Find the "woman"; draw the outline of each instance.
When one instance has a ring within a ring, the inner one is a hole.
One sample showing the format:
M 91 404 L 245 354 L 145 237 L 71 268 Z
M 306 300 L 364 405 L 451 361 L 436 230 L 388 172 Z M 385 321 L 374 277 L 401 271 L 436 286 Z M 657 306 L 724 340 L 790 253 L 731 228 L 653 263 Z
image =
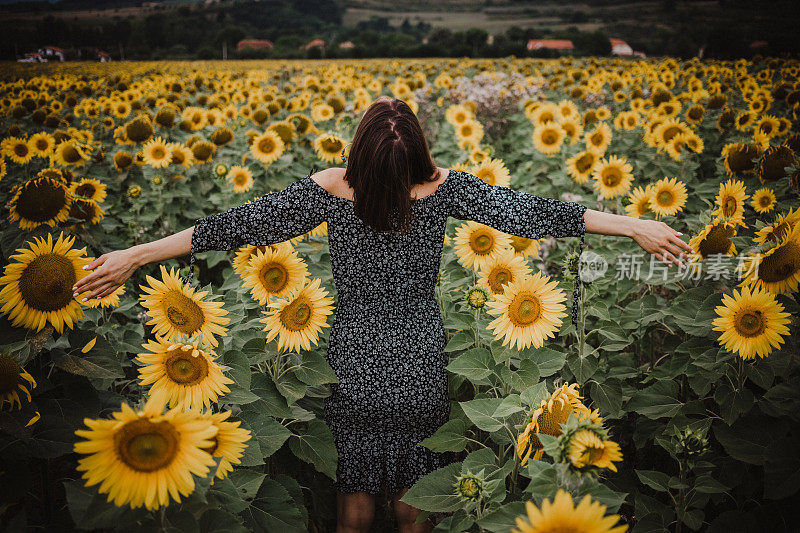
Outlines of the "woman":
M 86 266 L 95 271 L 76 284 L 75 293 L 90 291 L 88 298 L 104 297 L 126 281 L 136 268 L 145 264 L 191 254 L 192 272 L 195 253 L 207 250 L 231 250 L 245 244 L 269 245 L 304 234 L 326 220 L 333 278 L 339 297 L 329 337 L 327 359 L 340 380 L 325 400 L 324 419 L 333 432 L 337 450 L 338 532 L 368 531 L 373 518 L 375 495 L 386 489 L 390 493 L 401 532 L 429 531 L 431 523 L 414 524 L 419 511 L 398 500 L 417 479 L 451 461 L 450 456 L 416 445 L 449 419 L 444 326 L 434 294 L 447 219 L 474 220 L 510 234 L 536 239 L 545 236 L 582 236 L 585 232 L 632 237 L 641 247 L 665 262 L 680 265 L 683 250 L 691 249 L 663 222 L 636 219 L 592 210 L 575 203 L 560 201 L 489 184 L 469 173 L 441 168 L 434 164 L 417 117 L 401 99 L 379 98 L 365 113 L 355 134 L 346 168 L 330 168 L 307 176 L 283 189 L 227 211 L 199 219 L 193 227 L 156 241 L 104 254 Z

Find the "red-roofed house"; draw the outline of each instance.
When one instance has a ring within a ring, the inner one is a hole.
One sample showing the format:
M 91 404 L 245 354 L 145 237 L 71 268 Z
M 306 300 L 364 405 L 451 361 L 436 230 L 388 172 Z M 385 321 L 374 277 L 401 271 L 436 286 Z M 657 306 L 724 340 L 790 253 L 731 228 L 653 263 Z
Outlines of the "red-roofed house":
M 319 47 L 324 48 L 325 46 L 325 41 L 320 39 L 314 39 L 305 45 L 300 47 L 306 49 L 304 50 L 308 50 L 315 47 Z
M 237 51 L 240 51 L 246 48 L 255 49 L 266 49 L 264 48 L 272 49 L 273 45 L 271 41 L 267 40 L 250 39 L 246 39 L 238 42 L 237 47 Z
M 64 49 L 58 47 L 50 46 L 45 46 L 40 48 L 38 52 L 44 56 L 49 58 L 53 58 L 57 57 L 60 61 L 64 61 L 65 58 Z
M 339 48 L 344 49 L 349 49 L 354 48 L 354 43 L 350 40 L 339 43 Z
M 634 54 L 632 47 L 622 39 L 614 38 L 609 38 L 612 49 L 611 52 L 613 55 L 626 56 L 630 56 Z
M 527 46 L 527 50 L 539 50 L 543 49 L 560 50 L 570 51 L 574 49 L 574 43 L 570 40 L 538 39 L 529 39 Z

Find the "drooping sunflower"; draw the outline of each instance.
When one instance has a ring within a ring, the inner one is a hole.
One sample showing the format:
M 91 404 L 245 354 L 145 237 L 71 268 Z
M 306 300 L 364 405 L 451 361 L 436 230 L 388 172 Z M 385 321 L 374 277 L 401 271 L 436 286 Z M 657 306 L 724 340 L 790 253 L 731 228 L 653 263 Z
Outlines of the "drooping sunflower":
M 552 503 L 545 497 L 540 508 L 530 501 L 526 502 L 526 520 L 521 517 L 516 518 L 516 527 L 511 528 L 511 533 L 554 533 L 558 532 L 605 533 L 625 533 L 629 528 L 625 524 L 615 526 L 621 518 L 618 514 L 605 515 L 607 507 L 599 502 L 592 500 L 591 496 L 587 495 L 575 506 L 571 494 L 559 488 Z
M 786 168 L 798 165 L 798 161 L 791 148 L 783 145 L 770 147 L 764 152 L 759 165 L 759 176 L 761 183 L 775 181 L 784 178 L 788 175 Z
M 726 170 L 729 176 L 734 176 L 740 174 L 749 174 L 754 172 L 757 166 L 756 161 L 761 153 L 761 149 L 759 145 L 750 143 L 730 143 L 723 147 L 722 154 L 724 161 Z
M 712 255 L 722 254 L 730 256 L 736 254 L 736 248 L 732 241 L 732 237 L 736 234 L 736 228 L 734 224 L 721 219 L 717 219 L 704 227 L 698 235 L 690 239 L 689 244 L 694 251 L 693 260 L 705 259 Z
M 98 223 L 104 216 L 104 212 L 95 201 L 87 198 L 81 198 L 74 198 L 70 206 L 69 217 L 83 221 L 83 226 L 85 223 L 94 224 Z
M 577 183 L 582 184 L 587 183 L 601 156 L 597 153 L 590 150 L 580 152 L 566 160 L 567 170 L 568 175 L 572 177 Z
M 118 151 L 113 157 L 114 166 L 117 172 L 122 172 L 126 170 L 131 167 L 134 162 L 134 158 L 129 152 L 123 151 Z
M 225 335 L 227 330 L 224 326 L 230 320 L 225 316 L 228 312 L 223 307 L 223 302 L 207 301 L 202 298 L 207 295 L 208 291 L 196 292 L 194 288 L 183 282 L 172 267 L 168 273 L 164 265 L 160 265 L 161 282 L 150 276 L 146 276 L 149 286 L 139 286 L 146 293 L 139 298 L 151 319 L 146 325 L 154 325 L 154 334 L 163 336 L 172 341 L 178 341 L 182 335 L 191 336 L 200 333 L 205 341 L 216 347 L 218 342 L 214 335 Z
M 143 145 L 142 150 L 145 163 L 154 168 L 164 168 L 170 165 L 172 161 L 172 151 L 169 143 L 165 141 L 160 137 L 156 137 L 151 139 Z
M 601 122 L 596 125 L 593 130 L 585 132 L 584 137 L 587 151 L 593 151 L 600 155 L 604 154 L 610 144 L 612 137 L 612 131 L 606 122 Z
M 254 183 L 252 172 L 246 167 L 239 165 L 232 165 L 228 171 L 226 177 L 227 181 L 233 185 L 234 192 L 239 193 L 246 192 L 252 188 Z
M 497 317 L 488 324 L 497 339 L 503 338 L 502 345 L 516 347 L 520 350 L 532 345 L 535 349 L 541 347 L 546 339 L 552 337 L 559 330 L 565 310 L 565 297 L 563 291 L 557 287 L 557 282 L 537 271 L 534 275 L 521 277 L 506 285 L 504 293 L 495 295 L 495 299 L 487 303 L 488 313 Z
M 200 164 L 210 162 L 216 151 L 216 145 L 206 141 L 200 140 L 191 144 L 192 161 Z
M 561 424 L 564 424 L 571 415 L 579 415 L 590 411 L 581 401 L 577 383 L 565 383 L 559 387 L 548 397 L 541 400 L 539 404 L 526 419 L 527 423 L 525 430 L 517 437 L 516 452 L 521 461 L 521 465 L 525 466 L 530 456 L 533 455 L 533 460 L 539 460 L 544 452 L 540 439 L 535 435 L 540 433 L 555 436 L 560 435 L 562 431 Z
M 727 221 L 747 227 L 743 220 L 745 201 L 749 196 L 746 192 L 746 187 L 743 181 L 729 179 L 728 181 L 720 184 L 719 192 L 715 201 L 717 208 L 712 214 Z
M 763 244 L 769 242 L 775 243 L 779 242 L 791 231 L 792 227 L 800 221 L 800 209 L 796 210 L 790 209 L 788 213 L 782 214 L 778 214 L 773 223 L 757 231 L 755 236 L 752 241 L 757 244 Z
M 177 407 L 162 413 L 163 405 L 150 398 L 142 411 L 135 411 L 125 403 L 121 404 L 121 410 L 112 414 L 112 420 L 88 419 L 83 420 L 89 429 L 75 431 L 76 436 L 86 439 L 75 443 L 74 452 L 88 455 L 78 461 L 77 471 L 82 471 L 87 486 L 100 485 L 98 491 L 102 494 L 108 494 L 108 501 L 120 506 L 128 504 L 133 508 L 144 506 L 149 510 L 168 505 L 171 498 L 177 502 L 192 493 L 195 487 L 193 474 L 204 478 L 216 463 L 206 449 L 214 445 L 213 438 L 218 430 L 209 418 L 203 417 L 193 410 L 185 411 Z
M 601 158 L 592 173 L 595 189 L 599 190 L 602 197 L 608 199 L 623 195 L 629 190 L 633 178 L 632 169 L 632 165 L 623 158 L 616 156 L 611 156 L 608 158 Z
M 453 244 L 456 255 L 460 264 L 466 268 L 480 269 L 492 260 L 503 249 L 510 245 L 510 236 L 491 227 L 474 221 L 467 221 L 456 228 Z
M 631 201 L 625 208 L 627 215 L 632 217 L 639 218 L 651 211 L 650 203 L 652 200 L 652 191 L 651 187 L 635 187 L 630 191 L 628 199 Z
M 761 214 L 766 213 L 774 209 L 777 201 L 773 190 L 767 187 L 756 190 L 753 194 L 751 205 L 757 213 Z
M 8 204 L 9 212 L 8 221 L 17 222 L 22 230 L 31 230 L 45 224 L 52 227 L 68 218 L 72 197 L 63 181 L 43 176 L 28 181 L 12 190 L 13 196 Z
M 91 178 L 84 178 L 73 182 L 70 187 L 70 191 L 72 195 L 92 200 L 99 203 L 105 201 L 107 194 L 107 186 L 98 180 Z
M 217 402 L 219 397 L 231 391 L 227 386 L 235 382 L 223 374 L 222 369 L 216 362 L 213 352 L 204 350 L 195 342 L 188 344 L 175 343 L 157 335 L 155 340 L 145 342 L 142 347 L 150 353 L 139 353 L 136 359 L 144 365 L 138 368 L 141 386 L 150 386 L 149 393 L 151 398 L 162 405 L 169 403 L 170 408 L 175 407 L 200 410 L 204 407 L 210 408 L 211 402 Z
M 0 293 L 0 302 L 3 302 L 2 312 L 8 313 L 13 325 L 35 330 L 42 330 L 48 321 L 59 333 L 63 332 L 65 325 L 71 329 L 75 322 L 84 316 L 83 310 L 77 299 L 73 295 L 73 285 L 88 274 L 82 267 L 89 262 L 85 257 L 86 248 L 72 249 L 75 236 L 64 238 L 62 233 L 54 243 L 51 233 L 46 239 L 37 237 L 27 242 L 28 248 L 16 249 L 20 253 L 10 256 L 11 262 L 5 266 L 4 274 L 0 279 L 0 285 L 4 285 Z
M 507 284 L 523 277 L 531 275 L 531 271 L 527 262 L 523 256 L 517 254 L 513 248 L 509 247 L 500 251 L 494 258 L 485 264 L 479 271 L 478 277 L 478 282 L 489 290 L 491 294 L 502 294 Z
M 747 256 L 741 266 L 743 273 L 741 285 L 747 285 L 755 289 L 760 288 L 775 294 L 782 294 L 796 291 L 800 282 L 800 224 L 794 224 L 791 229 L 775 246 L 763 253 L 755 253 Z
M 542 239 L 534 239 L 513 235 L 511 235 L 511 247 L 515 253 L 525 259 L 532 257 L 537 257 L 539 254 Z
M 486 158 L 478 165 L 473 168 L 471 173 L 480 178 L 489 185 L 510 186 L 510 171 L 505 165 L 502 159 L 496 158 Z
M 558 122 L 548 122 L 536 126 L 532 134 L 532 139 L 534 147 L 540 152 L 548 156 L 553 156 L 559 152 L 561 148 L 566 135 L 564 130 Z
M 320 286 L 321 278 L 315 278 L 305 285 L 297 288 L 284 298 L 271 301 L 268 310 L 264 311 L 265 317 L 259 320 L 265 324 L 264 331 L 268 332 L 266 339 L 267 343 L 278 336 L 278 349 L 288 351 L 304 349 L 310 351 L 312 343 L 316 344 L 323 327 L 328 327 L 325 317 L 333 312 L 333 299 L 327 296 L 328 292 Z
M 74 140 L 61 140 L 55 147 L 50 157 L 52 163 L 64 166 L 82 166 L 90 159 L 85 149 L 81 144 Z
M 8 158 L 15 163 L 22 165 L 28 164 L 35 154 L 29 145 L 28 140 L 22 138 L 11 136 L 12 137 L 7 137 L 0 142 L 0 151 L 2 155 Z
M 214 457 L 220 457 L 219 465 L 214 475 L 218 479 L 224 479 L 233 469 L 233 464 L 240 464 L 243 453 L 247 446 L 246 442 L 251 439 L 251 431 L 240 427 L 241 421 L 232 422 L 227 420 L 231 416 L 231 411 L 224 411 L 216 413 L 206 411 L 202 416 L 210 419 L 212 423 L 218 430 L 215 436 L 211 438 L 213 445 L 204 449 Z
M 32 400 L 30 391 L 37 386 L 36 382 L 32 376 L 19 365 L 17 361 L 8 355 L 0 354 L 0 411 L 2 411 L 6 401 L 9 405 L 9 410 L 13 410 L 16 403 L 17 409 L 21 409 L 22 405 L 19 393 L 23 393 L 27 398 L 28 403 Z
M 688 198 L 686 186 L 682 181 L 678 181 L 677 178 L 664 178 L 651 185 L 651 193 L 650 208 L 656 215 L 656 217 L 673 215 L 682 210 Z
M 296 289 L 305 285 L 308 277 L 308 266 L 292 247 L 283 247 L 272 247 L 254 251 L 251 255 L 243 277 L 243 285 L 250 289 L 252 297 L 263 305 L 274 297 L 283 298 Z
M 580 429 L 570 436 L 568 447 L 568 456 L 571 464 L 578 469 L 590 466 L 598 468 L 607 468 L 616 472 L 617 469 L 614 463 L 622 460 L 622 454 L 618 443 L 608 439 L 604 439 L 595 432 L 590 429 Z
M 736 352 L 743 359 L 753 359 L 757 356 L 763 358 L 776 349 L 784 342 L 783 336 L 789 334 L 790 313 L 784 312 L 784 307 L 776 299 L 774 294 L 757 288 L 752 291 L 746 286 L 739 291 L 733 289 L 733 295 L 723 295 L 722 304 L 714 309 L 719 317 L 713 320 L 714 330 L 722 332 L 718 341 L 730 352 Z

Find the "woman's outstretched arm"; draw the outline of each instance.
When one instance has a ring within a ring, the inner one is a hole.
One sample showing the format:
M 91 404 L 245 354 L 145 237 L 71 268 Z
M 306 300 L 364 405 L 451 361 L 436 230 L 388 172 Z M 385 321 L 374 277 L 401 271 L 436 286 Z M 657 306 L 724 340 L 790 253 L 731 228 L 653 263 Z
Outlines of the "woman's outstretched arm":
M 83 268 L 94 271 L 79 281 L 72 287 L 76 297 L 87 291 L 91 291 L 82 300 L 101 298 L 113 292 L 129 278 L 137 268 L 148 263 L 161 261 L 182 256 L 189 254 L 192 236 L 194 231 L 194 225 L 186 229 L 158 240 L 141 244 L 125 249 L 117 250 L 101 255 Z
M 682 257 L 683 253 L 691 253 L 692 249 L 690 245 L 680 239 L 681 233 L 675 230 L 665 223 L 660 221 L 643 219 L 603 212 L 591 209 L 587 209 L 584 214 L 585 229 L 587 233 L 624 236 L 632 238 L 641 248 L 667 264 L 673 263 L 680 268 L 683 264 Z

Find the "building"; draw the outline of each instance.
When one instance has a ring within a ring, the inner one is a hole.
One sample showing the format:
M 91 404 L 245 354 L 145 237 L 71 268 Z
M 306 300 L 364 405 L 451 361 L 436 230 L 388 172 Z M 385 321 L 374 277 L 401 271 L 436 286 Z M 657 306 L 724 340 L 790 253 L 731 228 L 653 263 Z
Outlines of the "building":
M 540 39 L 530 39 L 527 45 L 527 49 L 530 51 L 542 50 L 542 49 L 566 51 L 572 51 L 574 48 L 574 43 L 570 40 Z
M 355 46 L 352 42 L 348 40 L 349 41 L 345 41 L 338 44 L 339 48 L 344 49 L 351 49 Z
M 237 52 L 247 48 L 256 50 L 261 49 L 273 49 L 273 43 L 268 40 L 246 39 L 238 42 L 237 45 Z
M 64 49 L 58 47 L 52 46 L 44 46 L 38 50 L 38 53 L 49 60 L 57 59 L 60 61 L 64 61 L 65 57 L 65 53 Z
M 625 56 L 631 56 L 635 54 L 631 46 L 622 39 L 614 38 L 610 38 L 610 42 L 612 49 L 611 51 L 612 55 Z
M 310 50 L 310 49 L 315 47 L 319 47 L 324 49 L 326 44 L 324 40 L 319 39 L 315 39 L 304 45 L 300 47 L 306 50 Z

